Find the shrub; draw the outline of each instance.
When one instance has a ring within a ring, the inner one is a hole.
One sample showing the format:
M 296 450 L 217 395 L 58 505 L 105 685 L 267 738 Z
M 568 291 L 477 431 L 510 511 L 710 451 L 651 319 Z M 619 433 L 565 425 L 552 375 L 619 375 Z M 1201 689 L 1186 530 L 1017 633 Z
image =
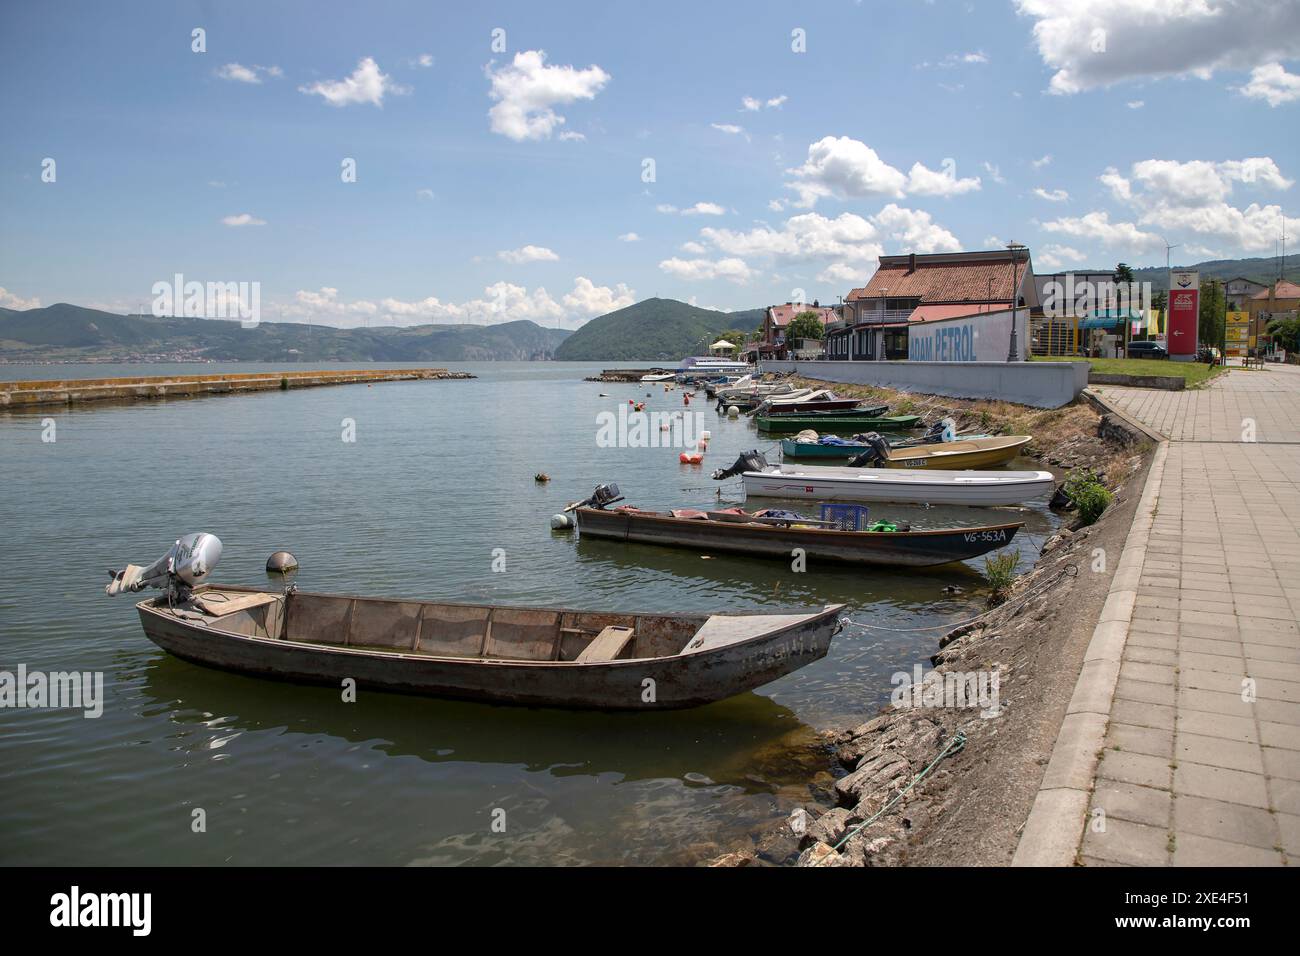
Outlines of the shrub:
M 1020 559 L 1020 551 L 1005 551 L 997 556 L 985 558 L 985 575 L 991 587 L 989 605 L 997 605 L 1003 602 L 1015 578 L 1015 572 Z
M 1063 487 L 1066 496 L 1077 509 L 1081 524 L 1085 526 L 1095 523 L 1112 501 L 1112 495 L 1105 487 L 1097 475 L 1087 470 L 1076 470 L 1070 474 Z

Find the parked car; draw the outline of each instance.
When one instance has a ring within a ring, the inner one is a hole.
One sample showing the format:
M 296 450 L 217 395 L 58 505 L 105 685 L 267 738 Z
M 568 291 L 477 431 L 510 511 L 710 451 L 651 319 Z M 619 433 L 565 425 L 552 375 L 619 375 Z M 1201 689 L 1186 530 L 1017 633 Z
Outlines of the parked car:
M 1127 352 L 1129 358 L 1166 359 L 1170 356 L 1168 351 L 1156 341 L 1136 341 L 1128 343 Z

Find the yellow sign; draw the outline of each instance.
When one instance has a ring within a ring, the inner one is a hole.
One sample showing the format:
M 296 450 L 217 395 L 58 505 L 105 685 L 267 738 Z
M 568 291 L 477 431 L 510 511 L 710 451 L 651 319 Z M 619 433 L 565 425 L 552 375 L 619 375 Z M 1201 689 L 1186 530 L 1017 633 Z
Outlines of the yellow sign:
M 1230 311 L 1226 313 L 1225 342 L 1227 355 L 1234 356 L 1243 355 L 1248 347 L 1254 347 L 1249 334 L 1249 313 L 1242 311 Z

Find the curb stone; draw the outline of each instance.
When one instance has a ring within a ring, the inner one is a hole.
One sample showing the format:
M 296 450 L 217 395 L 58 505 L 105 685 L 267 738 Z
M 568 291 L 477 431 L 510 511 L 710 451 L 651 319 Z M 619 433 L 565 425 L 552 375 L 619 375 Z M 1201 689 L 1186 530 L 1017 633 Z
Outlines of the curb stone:
M 1161 484 L 1168 447 L 1168 439 L 1135 422 L 1096 395 L 1086 393 L 1089 400 L 1159 443 L 1152 462 L 1106 601 L 1091 640 L 1060 731 L 1012 861 L 1013 866 L 1074 866 L 1082 843 L 1088 807 L 1109 718 Z

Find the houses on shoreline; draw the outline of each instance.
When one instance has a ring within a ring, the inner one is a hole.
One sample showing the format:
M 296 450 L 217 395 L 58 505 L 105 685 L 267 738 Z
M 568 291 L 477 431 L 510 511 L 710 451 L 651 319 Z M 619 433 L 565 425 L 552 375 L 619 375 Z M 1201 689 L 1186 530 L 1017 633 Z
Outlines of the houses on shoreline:
M 1028 247 L 967 252 L 880 256 L 878 268 L 864 287 L 854 288 L 835 306 L 789 302 L 769 307 L 761 327 L 739 353 L 742 360 L 824 359 L 831 361 L 879 361 L 941 357 L 1004 362 L 1036 356 L 1124 356 L 1129 342 L 1146 337 L 1161 343 L 1167 333 L 1161 313 L 1153 306 L 1150 284 L 1123 279 L 1124 266 L 1108 270 L 1074 270 L 1036 274 Z M 1283 279 L 1268 285 L 1243 276 L 1220 282 L 1228 312 L 1249 313 L 1250 349 L 1266 345 L 1270 320 L 1300 316 L 1300 285 Z M 786 330 L 801 313 L 812 313 L 823 326 L 822 340 L 791 339 Z M 1000 337 L 1002 343 L 978 342 L 981 329 L 987 338 Z

